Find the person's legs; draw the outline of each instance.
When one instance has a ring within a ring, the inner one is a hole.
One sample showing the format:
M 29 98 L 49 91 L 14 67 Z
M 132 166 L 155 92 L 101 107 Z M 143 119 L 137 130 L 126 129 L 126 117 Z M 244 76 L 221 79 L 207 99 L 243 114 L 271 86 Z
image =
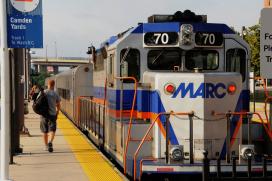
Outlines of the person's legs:
M 48 133 L 44 133 L 43 136 L 45 145 L 49 144 L 48 143 Z
M 40 129 L 43 134 L 43 138 L 44 142 L 46 148 L 48 144 L 48 130 L 49 132 L 48 124 L 48 120 L 42 116 L 41 115 L 40 122 Z
M 53 152 L 53 141 L 55 136 L 56 128 L 56 116 L 52 116 L 52 117 L 49 122 L 49 135 L 48 150 L 49 152 Z
M 50 131 L 49 134 L 50 141 L 48 141 L 52 143 L 54 139 L 55 135 L 55 131 Z

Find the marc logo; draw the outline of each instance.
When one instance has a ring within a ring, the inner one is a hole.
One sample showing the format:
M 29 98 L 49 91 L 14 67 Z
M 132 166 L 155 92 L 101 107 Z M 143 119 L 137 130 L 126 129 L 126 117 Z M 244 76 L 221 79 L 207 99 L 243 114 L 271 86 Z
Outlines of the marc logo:
M 227 87 L 225 84 L 221 83 L 214 84 L 212 83 L 201 83 L 201 84 L 197 86 L 193 83 L 192 82 L 188 83 L 181 83 L 179 87 L 177 88 L 172 97 L 173 98 L 179 97 L 182 98 L 188 97 L 191 98 L 205 98 L 207 99 L 212 98 L 216 98 L 221 99 L 225 97 L 227 93 Z

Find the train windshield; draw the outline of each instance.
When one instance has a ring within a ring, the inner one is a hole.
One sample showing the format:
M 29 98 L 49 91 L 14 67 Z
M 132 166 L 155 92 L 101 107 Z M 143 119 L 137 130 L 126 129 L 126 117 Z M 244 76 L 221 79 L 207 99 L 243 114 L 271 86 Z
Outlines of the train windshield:
M 153 50 L 149 51 L 148 56 L 148 68 L 151 70 L 175 70 L 177 66 L 179 68 L 181 67 L 182 57 L 181 59 L 182 51 L 180 50 L 169 50 L 164 49 L 160 50 Z M 187 70 L 201 69 L 202 70 L 214 70 L 218 69 L 219 63 L 219 55 L 217 51 L 213 50 L 190 50 L 185 53 L 185 66 Z
M 149 51 L 148 56 L 148 68 L 152 70 L 174 70 L 174 68 L 178 66 L 179 68 L 181 65 L 181 51 L 179 50 L 168 50 L 162 49 L 164 50 L 153 50 Z
M 187 52 L 186 51 L 185 60 L 185 65 L 186 69 L 191 70 L 197 69 L 208 70 L 215 70 L 218 68 L 219 64 L 219 55 L 217 51 L 213 50 L 208 50 L 210 51 L 204 50 L 192 50 Z

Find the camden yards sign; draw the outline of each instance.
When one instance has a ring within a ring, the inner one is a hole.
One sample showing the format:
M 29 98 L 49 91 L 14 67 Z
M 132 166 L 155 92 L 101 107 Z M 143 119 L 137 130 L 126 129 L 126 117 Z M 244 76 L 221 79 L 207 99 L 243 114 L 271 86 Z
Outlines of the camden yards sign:
M 42 0 L 7 0 L 7 22 L 8 44 L 8 48 L 43 48 L 43 32 L 42 9 Z

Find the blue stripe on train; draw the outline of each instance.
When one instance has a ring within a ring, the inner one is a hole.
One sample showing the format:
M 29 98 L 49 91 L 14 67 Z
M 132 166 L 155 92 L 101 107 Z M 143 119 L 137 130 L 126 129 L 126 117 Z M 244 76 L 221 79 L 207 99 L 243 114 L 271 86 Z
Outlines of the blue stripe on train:
M 160 97 L 157 91 L 138 90 L 137 93 L 137 98 L 134 110 L 136 110 L 140 112 L 147 112 L 158 113 L 165 112 L 165 109 L 162 102 Z M 107 97 L 109 108 L 113 110 L 121 110 L 120 99 L 120 95 L 121 91 L 119 90 L 114 90 L 108 89 L 107 92 Z M 134 90 L 124 90 L 123 93 L 123 110 L 130 110 L 131 108 L 134 94 Z M 94 90 L 94 97 L 102 99 L 104 98 L 104 88 L 100 87 L 95 87 Z M 170 123 L 170 138 L 171 144 L 178 144 L 178 140 Z M 165 116 L 161 116 L 160 119 L 165 128 L 165 125 L 166 120 Z
M 141 24 L 132 31 L 132 34 L 141 34 L 149 32 L 180 32 L 180 27 L 182 24 L 183 23 L 171 22 L 168 22 L 164 23 L 147 23 Z M 226 34 L 235 34 L 233 30 L 226 25 L 224 24 L 203 23 L 202 23 L 189 23 L 193 25 L 194 32 L 216 32 Z M 118 39 L 118 36 L 111 36 L 110 38 L 101 44 L 101 47 L 105 46 L 106 44 L 111 45 L 115 43 Z
M 164 111 L 163 105 L 157 92 L 156 91 L 138 90 L 137 93 L 137 97 L 136 104 L 134 109 L 140 112 L 150 112 L 159 113 L 163 111 Z M 107 92 L 107 98 L 109 106 L 110 109 L 117 110 L 121 110 L 120 98 L 121 92 L 120 90 L 114 90 L 108 89 Z M 134 90 L 127 90 L 123 91 L 123 110 L 130 110 L 132 105 Z M 104 88 L 100 87 L 96 87 L 94 90 L 94 96 L 95 98 L 104 99 Z
M 180 30 L 180 26 L 183 24 L 181 23 L 174 22 L 170 23 L 147 23 L 141 24 L 131 33 L 136 34 L 140 34 L 150 32 L 179 32 Z M 235 34 L 232 29 L 227 26 L 228 25 L 223 24 L 203 23 L 191 23 L 195 32 L 216 32 L 226 34 Z

